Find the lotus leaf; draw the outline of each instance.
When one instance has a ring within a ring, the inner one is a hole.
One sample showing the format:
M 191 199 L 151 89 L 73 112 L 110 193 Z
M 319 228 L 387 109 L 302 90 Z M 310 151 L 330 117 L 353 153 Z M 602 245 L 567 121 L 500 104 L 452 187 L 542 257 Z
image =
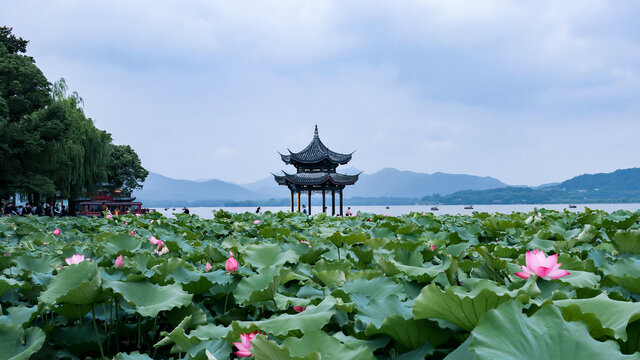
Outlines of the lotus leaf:
M 624 355 L 620 352 L 618 344 L 612 341 L 599 342 L 590 336 L 586 325 L 581 322 L 567 322 L 563 319 L 559 308 L 552 305 L 545 306 L 529 318 L 522 311 L 523 305 L 515 301 L 508 301 L 496 309 L 488 312 L 480 321 L 464 344 L 444 359 L 450 360 L 465 359 L 518 359 L 522 360 L 553 359 L 580 359 L 584 358 L 607 359 L 640 359 L 640 354 L 632 355 Z
M 104 284 L 116 293 L 122 296 L 128 303 L 134 307 L 136 312 L 142 316 L 154 318 L 162 311 L 165 311 L 190 304 L 193 295 L 185 292 L 179 285 L 175 284 L 164 286 L 153 284 L 147 281 L 134 282 L 110 281 Z

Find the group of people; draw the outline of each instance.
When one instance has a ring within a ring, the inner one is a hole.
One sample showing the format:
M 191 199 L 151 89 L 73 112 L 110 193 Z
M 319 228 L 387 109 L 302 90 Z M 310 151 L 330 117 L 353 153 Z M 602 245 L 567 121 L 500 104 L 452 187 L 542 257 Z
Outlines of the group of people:
M 33 204 L 27 203 L 24 205 L 20 205 L 16 206 L 13 202 L 10 202 L 5 205 L 0 207 L 0 216 L 24 216 L 28 215 L 47 216 L 53 217 L 68 216 L 69 212 L 67 207 L 58 203 L 53 204 L 49 203 L 45 203 Z
M 349 207 L 348 206 L 345 215 L 346 216 L 352 216 L 351 208 Z M 307 214 L 307 210 L 306 205 L 303 204 L 302 207 L 302 212 L 305 214 Z M 328 208 L 328 207 L 325 206 L 324 208 L 324 212 L 327 212 Z M 259 209 L 255 212 L 258 213 L 259 213 L 260 207 L 257 208 Z

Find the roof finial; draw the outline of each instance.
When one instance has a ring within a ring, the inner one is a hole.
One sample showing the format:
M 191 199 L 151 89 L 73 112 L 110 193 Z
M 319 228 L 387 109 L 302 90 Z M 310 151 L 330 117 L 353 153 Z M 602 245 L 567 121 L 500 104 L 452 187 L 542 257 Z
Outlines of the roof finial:
M 318 129 L 317 125 L 315 125 L 314 136 L 314 138 L 319 138 Z

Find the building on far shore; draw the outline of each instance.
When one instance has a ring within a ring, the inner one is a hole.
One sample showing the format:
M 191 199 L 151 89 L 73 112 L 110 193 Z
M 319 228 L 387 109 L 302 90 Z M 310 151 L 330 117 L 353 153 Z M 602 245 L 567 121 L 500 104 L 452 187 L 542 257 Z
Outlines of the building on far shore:
M 339 165 L 345 165 L 351 160 L 353 152 L 349 154 L 337 153 L 326 147 L 319 138 L 318 129 L 316 124 L 312 142 L 302 151 L 295 153 L 290 150 L 288 155 L 280 154 L 282 160 L 285 164 L 295 166 L 297 171 L 295 174 L 289 174 L 283 171 L 283 175 L 273 175 L 277 183 L 288 187 L 290 191 L 290 202 L 291 212 L 294 212 L 294 194 L 296 194 L 297 206 L 297 211 L 300 212 L 301 203 L 300 198 L 303 192 L 308 193 L 308 214 L 311 215 L 311 197 L 312 193 L 322 194 L 322 211 L 326 213 L 326 193 L 331 192 L 331 203 L 332 215 L 336 214 L 335 203 L 336 192 L 339 196 L 339 215 L 343 216 L 343 190 L 348 185 L 353 185 L 358 180 L 359 174 L 353 175 L 338 173 L 336 170 Z

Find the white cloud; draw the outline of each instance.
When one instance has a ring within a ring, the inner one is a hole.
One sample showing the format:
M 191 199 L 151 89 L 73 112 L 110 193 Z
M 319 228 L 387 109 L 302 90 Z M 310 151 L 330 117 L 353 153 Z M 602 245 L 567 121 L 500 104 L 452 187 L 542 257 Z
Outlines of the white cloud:
M 150 170 L 178 178 L 218 178 L 245 183 L 284 167 L 275 151 L 301 150 L 311 138 L 314 124 L 319 124 L 322 140 L 337 151 L 356 151 L 352 165 L 368 172 L 387 167 L 429 172 L 442 171 L 495 176 L 509 183 L 532 184 L 561 180 L 579 173 L 634 166 L 640 145 L 632 138 L 640 111 L 633 96 L 640 90 L 640 46 L 634 14 L 639 6 L 629 1 L 609 1 L 405 0 L 389 2 L 299 1 L 124 1 L 96 2 L 59 0 L 4 3 L 0 21 L 30 41 L 29 50 L 51 81 L 63 76 L 85 99 L 87 113 L 119 143 L 132 144 Z

